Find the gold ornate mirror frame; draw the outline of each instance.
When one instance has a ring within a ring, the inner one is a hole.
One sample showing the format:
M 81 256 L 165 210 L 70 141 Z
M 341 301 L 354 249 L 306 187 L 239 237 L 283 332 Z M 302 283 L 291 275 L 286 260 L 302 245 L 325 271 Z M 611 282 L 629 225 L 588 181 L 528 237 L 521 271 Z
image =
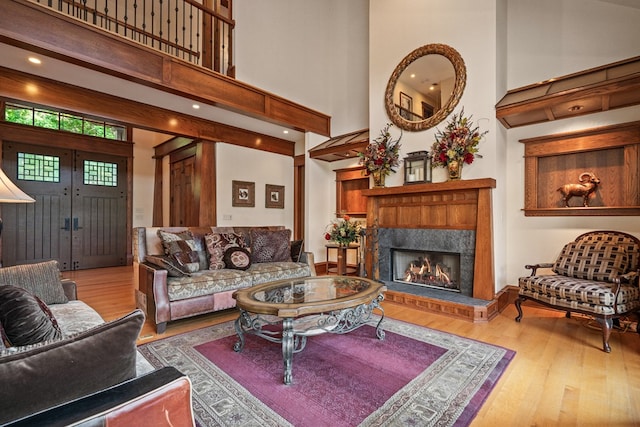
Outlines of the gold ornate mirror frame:
M 388 82 L 385 93 L 385 106 L 387 114 L 393 123 L 400 128 L 407 131 L 419 131 L 428 129 L 436 125 L 446 118 L 453 110 L 458 103 L 463 93 L 466 83 L 466 67 L 463 59 L 457 51 L 448 45 L 440 44 L 429 44 L 418 48 L 407 55 L 395 68 Z M 455 74 L 455 81 L 452 93 L 447 102 L 430 117 L 417 121 L 411 121 L 401 116 L 394 102 L 394 93 L 395 87 L 404 70 L 415 61 L 428 55 L 441 55 L 448 59 L 453 66 Z

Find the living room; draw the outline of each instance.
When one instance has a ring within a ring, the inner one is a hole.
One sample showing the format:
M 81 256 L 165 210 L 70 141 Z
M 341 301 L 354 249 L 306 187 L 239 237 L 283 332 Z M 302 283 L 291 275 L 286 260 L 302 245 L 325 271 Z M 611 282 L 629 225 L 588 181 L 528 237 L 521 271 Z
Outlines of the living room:
M 635 216 L 573 216 L 529 217 L 523 213 L 525 196 L 524 145 L 519 140 L 636 121 L 640 110 L 638 106 L 629 107 L 508 129 L 497 121 L 495 106 L 508 90 L 638 56 L 638 2 L 626 1 L 569 0 L 536 2 L 518 1 L 344 1 L 328 2 L 262 2 L 255 4 L 234 4 L 236 78 L 331 117 L 331 136 L 369 127 L 373 136 L 389 121 L 384 108 L 384 90 L 395 65 L 414 48 L 430 43 L 445 43 L 459 51 L 467 67 L 467 84 L 457 109 L 463 107 L 489 132 L 480 145 L 481 158 L 464 168 L 463 179 L 495 178 L 492 203 L 495 292 L 517 284 L 518 278 L 526 274 L 524 264 L 553 260 L 563 245 L 581 233 L 596 229 L 620 230 L 639 236 L 640 227 Z M 282 225 L 294 229 L 293 196 L 293 158 L 228 144 L 219 144 L 216 160 L 218 171 L 215 225 Z M 305 158 L 305 245 L 320 264 L 325 261 L 323 230 L 335 216 L 335 169 L 357 166 L 357 159 L 328 163 Z M 154 147 L 166 136 L 138 129 L 134 139 L 133 227 L 153 224 Z M 232 206 L 232 180 L 256 182 L 256 207 L 252 208 Z M 402 155 L 431 147 L 437 127 L 420 132 L 403 132 Z M 295 142 L 295 155 L 303 155 L 329 137 L 318 133 L 290 131 L 288 138 Z M 285 210 L 264 208 L 262 190 L 267 183 L 285 186 Z M 115 78 L 104 78 L 105 91 L 122 94 Z M 402 170 L 386 178 L 388 187 L 403 185 Z M 444 168 L 434 169 L 433 182 L 446 181 Z M 148 90 L 139 97 L 152 105 L 155 91 Z M 54 77 L 49 71 L 34 71 L 21 65 L 20 71 Z M 472 335 L 480 333 L 461 325 L 461 330 Z

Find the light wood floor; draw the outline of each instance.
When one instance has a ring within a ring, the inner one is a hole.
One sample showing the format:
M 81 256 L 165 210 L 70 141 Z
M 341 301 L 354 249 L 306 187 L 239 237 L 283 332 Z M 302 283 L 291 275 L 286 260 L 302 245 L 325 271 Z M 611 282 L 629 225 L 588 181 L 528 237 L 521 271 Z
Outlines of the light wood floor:
M 516 311 L 512 304 L 490 323 L 476 324 L 439 315 L 432 315 L 390 303 L 384 303 L 385 314 L 389 317 L 509 348 L 518 353 L 481 409 L 472 426 L 640 426 L 640 337 L 634 332 L 613 331 L 610 341 L 612 352 L 608 355 L 601 350 L 601 331 L 585 318 L 566 319 L 563 313 L 531 306 L 524 307 L 524 317 L 521 323 L 514 322 Z M 75 279 L 78 284 L 78 297 L 95 309 L 108 321 L 130 312 L 135 307 L 132 267 L 118 267 L 64 273 L 65 277 Z M 156 335 L 152 325 L 148 322 L 143 329 L 139 342 L 143 343 L 233 319 L 237 314 L 232 310 L 221 313 L 170 323 L 165 334 Z

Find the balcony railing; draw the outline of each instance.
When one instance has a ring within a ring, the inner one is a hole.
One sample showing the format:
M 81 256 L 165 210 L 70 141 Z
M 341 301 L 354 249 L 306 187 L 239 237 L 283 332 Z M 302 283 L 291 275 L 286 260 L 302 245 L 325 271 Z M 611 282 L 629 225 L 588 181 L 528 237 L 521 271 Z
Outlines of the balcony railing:
M 31 0 L 31 1 L 98 27 L 102 29 L 137 42 L 164 53 L 229 76 L 235 77 L 232 51 L 235 22 L 231 19 L 231 0 L 215 0 L 215 10 L 204 6 L 195 0 Z

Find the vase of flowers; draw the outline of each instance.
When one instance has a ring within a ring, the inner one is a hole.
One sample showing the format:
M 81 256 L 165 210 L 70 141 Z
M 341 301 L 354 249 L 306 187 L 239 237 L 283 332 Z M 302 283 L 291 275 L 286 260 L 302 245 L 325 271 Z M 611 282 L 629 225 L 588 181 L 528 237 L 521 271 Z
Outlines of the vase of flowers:
M 446 167 L 448 172 L 449 180 L 456 180 L 461 179 L 462 168 L 463 164 L 470 164 L 477 158 L 483 157 L 478 152 L 478 146 L 481 140 L 488 131 L 480 132 L 478 126 L 474 126 L 470 116 L 464 117 L 464 107 L 459 114 L 454 114 L 451 119 L 446 125 L 443 131 L 437 129 L 434 142 L 431 149 L 432 165 Z
M 341 246 L 347 246 L 352 243 L 357 242 L 361 233 L 361 227 L 360 223 L 351 219 L 349 215 L 344 215 L 343 217 L 332 222 L 326 227 L 324 236 L 326 240 L 335 242 Z
M 358 153 L 359 158 L 359 164 L 365 166 L 366 172 L 372 175 L 374 182 L 374 187 L 384 187 L 385 183 L 385 177 L 392 172 L 396 172 L 394 168 L 399 167 L 399 157 L 400 141 L 402 137 L 402 131 L 397 139 L 393 139 L 389 130 L 392 124 L 388 123 L 381 131 L 379 136 L 365 148 L 363 152 Z

